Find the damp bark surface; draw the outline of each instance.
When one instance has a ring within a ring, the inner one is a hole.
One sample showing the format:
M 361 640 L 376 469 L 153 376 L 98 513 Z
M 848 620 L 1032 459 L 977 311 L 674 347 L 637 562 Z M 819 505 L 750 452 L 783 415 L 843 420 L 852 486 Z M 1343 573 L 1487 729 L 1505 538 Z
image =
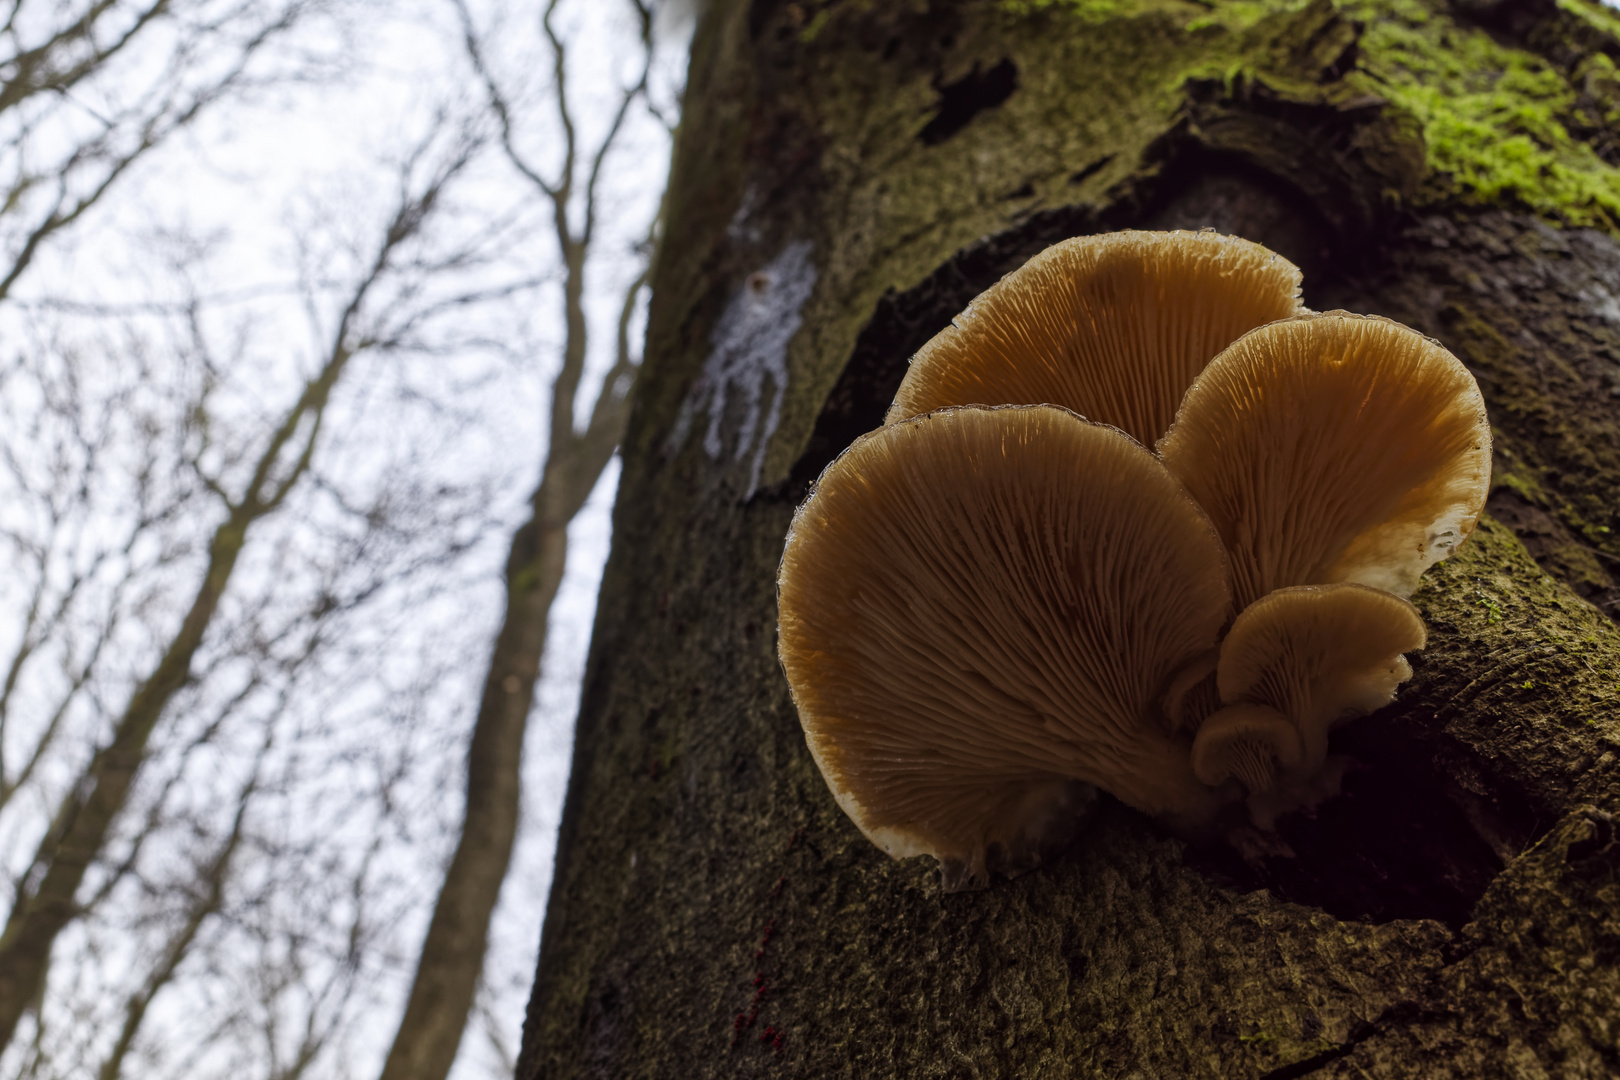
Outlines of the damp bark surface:
M 1615 231 L 1619 40 L 1602 8 L 1567 3 L 1367 4 L 800 2 L 713 0 L 699 25 L 648 330 L 586 681 L 553 887 L 518 1071 L 519 1077 L 1607 1077 L 1620 1074 L 1620 259 Z M 841 815 L 810 759 L 775 654 L 775 574 L 791 513 L 826 463 L 881 419 L 911 353 L 997 278 L 1052 241 L 1113 228 L 1206 226 L 1266 243 L 1303 267 L 1309 305 L 1388 315 L 1440 340 L 1473 370 L 1487 398 L 1496 449 L 1489 515 L 1458 555 L 1430 571 L 1416 596 L 1431 635 L 1395 705 L 1340 730 L 1331 749 L 1351 760 L 1341 798 L 1236 842 L 1194 849 L 1109 799 L 1060 859 L 981 892 L 944 895 L 930 860 L 889 861 Z M 1461 88 L 1438 104 L 1401 79 L 1430 60 Z M 1553 165 L 1521 174 L 1490 156 L 1523 134 Z

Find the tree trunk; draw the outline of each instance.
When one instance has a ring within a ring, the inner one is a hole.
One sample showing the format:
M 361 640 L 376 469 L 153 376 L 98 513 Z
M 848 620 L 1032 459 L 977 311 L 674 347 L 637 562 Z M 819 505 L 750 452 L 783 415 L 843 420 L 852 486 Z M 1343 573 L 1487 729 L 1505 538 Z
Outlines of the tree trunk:
M 1620 718 L 1620 635 L 1613 626 L 1620 547 L 1620 249 L 1615 19 L 1583 1 L 1314 3 L 1290 12 L 1212 0 L 855 3 L 715 0 L 699 30 L 620 491 L 520 1077 L 948 1076 L 1609 1076 L 1620 1072 Z M 1190 848 L 1144 817 L 1109 801 L 1069 853 L 1036 871 L 977 893 L 942 895 L 932 860 L 889 861 L 839 811 L 810 758 L 775 655 L 774 576 L 792 510 L 822 466 L 880 419 L 911 354 L 981 290 L 1043 246 L 1081 232 L 1208 225 L 1268 244 L 1303 267 L 1308 305 L 1389 315 L 1441 340 L 1475 371 L 1493 414 L 1497 454 L 1490 513 L 1462 552 L 1430 572 L 1416 597 L 1431 636 L 1395 706 L 1341 729 L 1335 748 L 1358 762 L 1338 799 L 1282 822 L 1269 852 Z
M 475 997 L 487 947 L 489 926 L 510 862 L 520 817 L 520 770 L 525 730 L 544 651 L 549 610 L 561 583 L 566 562 L 567 517 L 552 521 L 543 516 L 542 500 L 536 499 L 536 515 L 513 536 L 507 568 L 508 605 L 494 645 L 467 756 L 465 813 L 458 843 L 441 887 L 401 1022 L 382 1069 L 381 1080 L 443 1080 L 453 1065 Z

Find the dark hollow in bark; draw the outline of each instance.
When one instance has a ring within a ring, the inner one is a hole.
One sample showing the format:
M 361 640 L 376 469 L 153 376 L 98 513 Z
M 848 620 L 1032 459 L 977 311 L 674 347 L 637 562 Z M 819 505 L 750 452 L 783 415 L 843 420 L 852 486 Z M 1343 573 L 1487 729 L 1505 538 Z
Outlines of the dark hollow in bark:
M 963 129 L 979 112 L 1001 105 L 1018 89 L 1018 70 L 1012 59 L 1004 58 L 987 70 L 981 71 L 977 65 L 966 75 L 948 84 L 939 86 L 939 99 L 936 113 L 918 135 L 923 144 L 933 146 L 941 144 Z

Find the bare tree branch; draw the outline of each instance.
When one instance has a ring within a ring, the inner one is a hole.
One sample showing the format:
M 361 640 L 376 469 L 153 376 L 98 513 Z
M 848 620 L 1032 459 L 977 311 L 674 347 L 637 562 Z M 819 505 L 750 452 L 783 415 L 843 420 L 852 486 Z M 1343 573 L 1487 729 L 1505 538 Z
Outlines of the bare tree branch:
M 119 1080 L 127 1054 L 153 1000 L 162 989 L 172 981 L 206 921 L 221 909 L 233 859 L 242 841 L 247 815 L 260 779 L 260 770 L 273 744 L 272 728 L 264 740 L 253 774 L 238 799 L 230 831 L 211 859 L 198 869 L 196 881 L 200 888 L 177 930 L 162 949 L 159 959 L 136 992 L 130 995 L 124 1005 L 124 1017 L 117 1041 L 99 1070 L 99 1080 Z
M 0 216 L 19 214 L 24 196 L 49 178 L 56 188 L 47 210 L 26 228 L 0 279 L 0 299 L 4 299 L 35 260 L 45 241 L 78 221 L 108 193 L 136 162 L 242 85 L 256 56 L 298 24 L 311 5 L 298 0 L 258 27 L 237 46 L 235 59 L 226 69 L 199 87 L 187 87 L 180 76 L 193 64 L 196 45 L 184 39 L 174 47 L 174 62 L 165 83 L 182 89 L 163 89 L 160 96 L 126 118 L 103 118 L 104 131 L 79 143 L 65 158 L 51 162 L 47 175 L 33 172 L 21 164 Z M 81 16 L 38 45 L 0 60 L 0 71 L 9 74 L 0 83 L 0 115 L 44 93 L 64 102 L 79 85 L 103 72 L 114 57 L 179 6 L 174 0 L 157 0 L 135 11 L 129 24 L 105 47 L 95 44 L 103 25 L 130 14 L 118 0 L 96 0 Z M 101 173 L 88 190 L 76 195 L 72 192 L 84 170 L 100 167 Z M 202 25 L 194 29 L 202 41 L 217 42 L 222 27 Z M 127 127 L 133 129 L 133 143 L 122 149 L 114 149 Z
M 443 881 L 402 1019 L 381 1074 L 383 1080 L 443 1080 L 455 1059 L 482 970 L 490 921 L 509 865 L 519 817 L 522 743 L 545 648 L 549 615 L 567 564 L 567 529 L 612 456 L 623 429 L 625 395 L 636 368 L 628 331 L 646 279 L 645 271 L 628 287 L 621 304 L 616 355 L 583 434 L 575 431 L 574 414 L 586 363 L 588 326 L 584 308 L 585 278 L 599 206 L 601 171 L 634 105 L 645 98 L 653 57 L 650 8 L 635 0 L 643 54 L 638 78 L 620 94 L 605 135 L 587 159 L 577 228 L 571 220 L 581 153 L 568 90 L 568 42 L 555 27 L 559 0 L 548 1 L 541 19 L 541 32 L 552 50 L 553 99 L 562 136 L 562 160 L 556 180 L 549 180 L 516 147 L 514 110 L 493 72 L 465 0 L 453 0 L 460 15 L 468 58 L 481 79 L 509 161 L 550 204 L 551 222 L 563 269 L 562 296 L 563 345 L 561 363 L 551 385 L 549 443 L 540 482 L 530 500 L 530 517 L 512 536 L 506 567 L 506 611 L 493 644 L 467 757 L 465 814 L 457 847 Z
M 506 53 L 460 3 L 453 87 L 439 101 L 479 101 L 477 116 L 448 119 L 397 168 L 398 185 L 339 183 L 342 212 L 323 197 L 294 204 L 295 274 L 236 273 L 236 223 L 196 232 L 160 200 L 139 208 L 141 296 L 98 295 L 95 276 L 53 285 L 57 257 L 122 259 L 130 207 L 117 193 L 183 153 L 213 154 L 205 112 L 311 70 L 290 50 L 328 48 L 296 24 L 347 0 L 18 0 L 0 5 L 0 320 L 9 328 L 0 362 L 1 555 L 15 571 L 0 589 L 0 873 L 11 887 L 0 937 L 0 1072 L 49 1080 L 186 1075 L 327 1076 L 352 1061 L 378 1008 L 394 1008 L 410 968 L 430 857 L 455 832 L 437 796 L 477 705 L 461 859 L 483 869 L 446 880 L 435 916 L 461 911 L 459 962 L 490 1026 L 512 986 L 479 983 L 485 941 L 517 827 L 516 762 L 567 554 L 567 528 L 613 456 L 637 363 L 647 250 L 610 202 L 625 192 L 609 158 L 649 131 L 652 4 L 628 0 L 644 52 L 606 95 L 585 90 L 605 54 L 574 31 L 577 8 L 552 0 L 533 13 L 534 41 L 557 45 L 532 94 L 498 73 Z M 446 631 L 483 607 L 466 596 L 490 585 L 491 538 L 526 508 L 509 485 L 525 459 L 544 465 L 508 554 L 505 625 L 494 648 Z M 600 373 L 586 358 L 586 310 L 604 264 L 625 290 Z M 293 356 L 277 342 L 301 305 L 315 344 Z M 355 240 L 354 216 L 390 199 L 381 239 Z M 452 1058 L 470 1009 L 452 1004 L 437 1029 Z M 546 423 L 542 462 L 503 447 Z M 512 1056 L 516 1034 L 492 1029 L 482 1059 Z M 544 365 L 552 402 L 527 404 L 532 368 Z M 561 323 L 568 337 L 542 353 L 526 342 Z M 433 982 L 433 941 L 422 952 L 417 991 Z M 531 141 L 536 120 L 558 136 L 546 149 Z M 223 157 L 203 162 L 226 178 L 240 163 Z M 535 324 L 534 296 L 547 297 L 548 318 Z
M 449 182 L 467 165 L 475 148 L 465 142 L 418 192 L 405 194 L 390 221 L 369 266 L 353 290 L 332 335 L 326 357 L 262 448 L 243 493 L 227 505 L 227 517 L 214 531 L 204 575 L 186 615 L 155 669 L 139 686 L 118 719 L 111 740 L 97 751 L 59 807 L 44 839 L 40 842 L 0 938 L 0 1046 L 9 1041 L 19 1020 L 39 991 L 52 945 L 60 931 L 79 914 L 75 894 L 127 800 L 150 738 L 169 701 L 189 681 L 191 665 L 230 581 L 250 528 L 279 507 L 309 467 L 332 391 L 355 354 L 373 343 L 358 323 L 365 301 L 383 278 L 401 247 L 417 235 Z

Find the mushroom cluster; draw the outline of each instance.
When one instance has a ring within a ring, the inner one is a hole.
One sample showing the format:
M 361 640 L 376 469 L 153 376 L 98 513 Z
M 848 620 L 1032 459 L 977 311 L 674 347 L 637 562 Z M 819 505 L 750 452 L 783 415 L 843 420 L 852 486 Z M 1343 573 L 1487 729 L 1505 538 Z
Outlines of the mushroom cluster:
M 869 839 L 896 858 L 930 853 L 941 861 L 946 889 L 985 885 L 992 870 L 1019 871 L 1068 834 L 1096 788 L 1186 831 L 1206 830 L 1228 806 L 1242 802 L 1258 827 L 1337 791 L 1327 734 L 1339 722 L 1385 705 L 1412 671 L 1403 654 L 1425 645 L 1425 625 L 1407 598 L 1426 567 L 1452 553 L 1474 528 L 1488 490 L 1491 439 L 1481 394 L 1463 364 L 1436 343 L 1389 319 L 1302 308 L 1299 270 L 1262 246 L 1207 232 L 1119 232 L 1058 243 L 1002 279 L 916 354 L 884 422 L 831 464 L 793 520 L 779 574 L 780 654 L 811 752 L 838 802 Z

